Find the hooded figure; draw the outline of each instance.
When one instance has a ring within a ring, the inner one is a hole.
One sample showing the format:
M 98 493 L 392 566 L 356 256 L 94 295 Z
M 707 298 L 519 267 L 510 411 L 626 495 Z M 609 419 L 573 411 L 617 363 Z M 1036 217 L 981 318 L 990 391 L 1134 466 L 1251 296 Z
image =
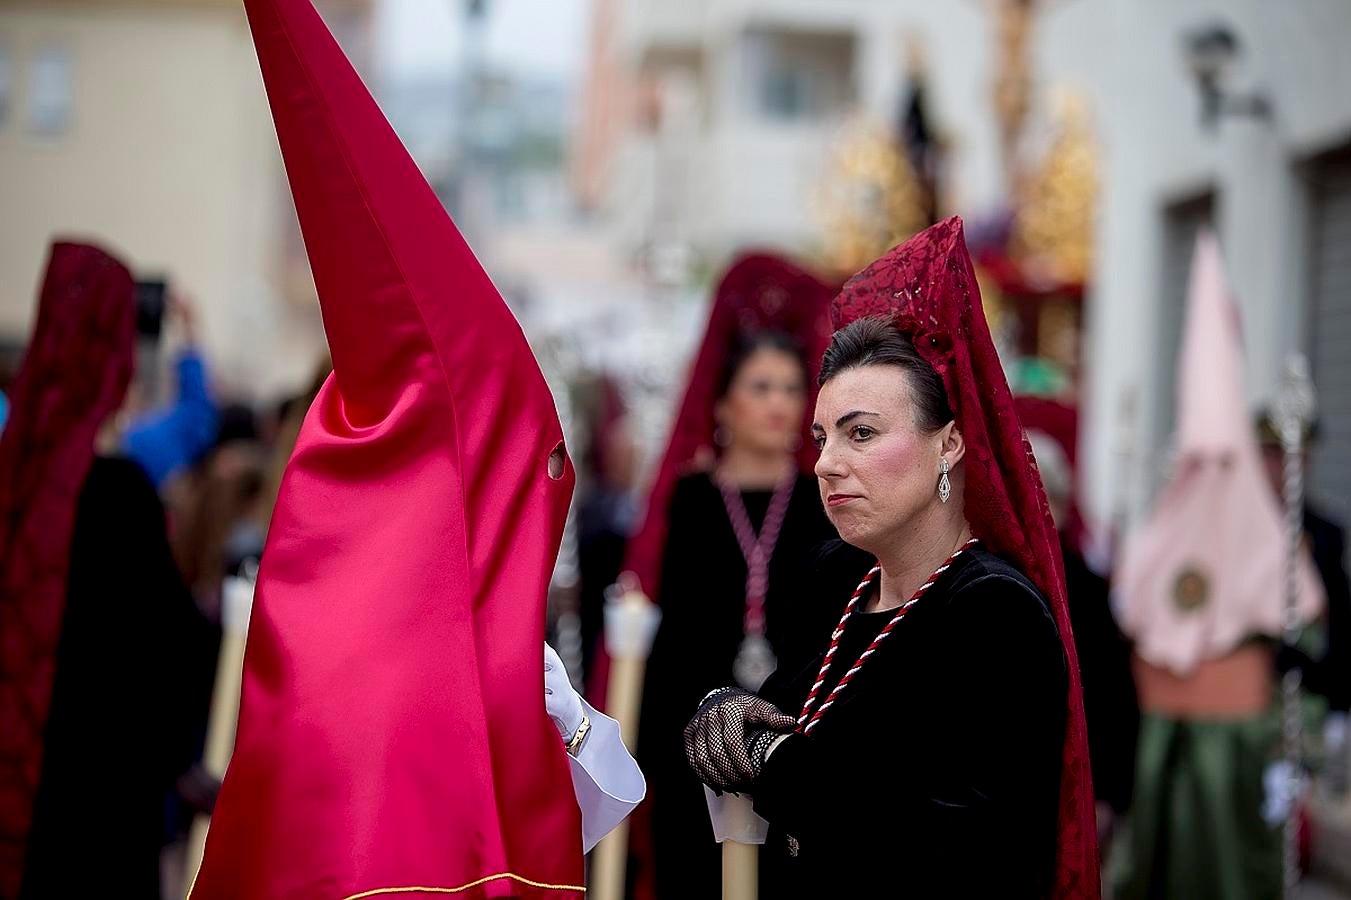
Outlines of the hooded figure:
M 1188 310 L 1178 371 L 1177 461 L 1151 517 L 1128 541 L 1118 575 L 1119 606 L 1123 629 L 1135 641 L 1137 653 L 1147 664 L 1182 678 L 1192 675 L 1204 661 L 1222 658 L 1255 634 L 1280 638 L 1284 611 L 1285 530 L 1279 503 L 1267 483 L 1243 393 L 1243 358 L 1237 308 L 1230 296 L 1215 235 L 1206 232 L 1198 237 L 1190 281 Z M 1307 623 L 1322 609 L 1322 593 L 1308 558 L 1300 557 L 1299 619 Z
M 798 658 L 830 629 L 835 610 L 821 605 L 816 616 L 799 609 L 789 590 L 807 576 L 818 548 L 836 535 L 825 519 L 809 469 L 813 452 L 806 437 L 815 377 L 829 331 L 830 285 L 780 256 L 758 251 L 736 258 L 720 281 L 661 464 L 649 492 L 642 525 L 629 542 L 624 565 L 663 612 L 646 671 L 637 751 L 651 785 L 650 801 L 638 815 L 633 832 L 639 895 L 676 898 L 717 893 L 719 856 L 701 787 L 685 766 L 680 747 L 680 731 L 702 696 L 734 677 L 752 644 L 768 650 L 771 659 Z M 750 452 L 774 467 L 766 480 L 726 470 L 730 459 Z M 840 583 L 850 584 L 867 566 L 863 559 Z
M 1275 758 L 1279 733 L 1273 705 L 1276 683 L 1269 639 L 1280 640 L 1286 600 L 1285 579 L 1288 546 L 1278 502 L 1267 482 L 1244 398 L 1240 321 L 1225 278 L 1219 247 L 1213 233 L 1198 236 L 1190 280 L 1187 315 L 1178 367 L 1177 462 L 1152 514 L 1127 543 L 1115 586 L 1120 624 L 1135 646 L 1134 666 L 1142 713 L 1134 802 L 1126 850 L 1120 858 L 1118 897 L 1176 896 L 1244 900 L 1278 896 L 1281 889 L 1280 823 L 1263 820 L 1263 769 Z M 1317 616 L 1324 603 L 1323 591 L 1306 552 L 1297 561 L 1298 619 L 1305 624 Z
M 582 829 L 564 748 L 543 706 L 544 597 L 557 553 L 573 482 L 552 397 L 516 321 L 308 0 L 246 0 L 246 7 L 321 305 L 334 370 L 309 410 L 281 486 L 261 565 L 245 658 L 237 742 L 206 842 L 193 898 L 336 898 L 422 892 L 474 897 L 579 897 L 583 891 Z
M 134 366 L 135 328 L 134 282 L 125 265 L 94 246 L 57 241 L 52 248 L 40 296 L 36 327 L 13 388 L 13 414 L 0 445 L 0 897 L 89 896 L 116 884 L 129 894 L 153 897 L 158 891 L 166 793 L 193 760 L 194 734 L 188 711 L 194 687 L 192 662 L 208 632 L 174 566 L 159 498 L 141 468 L 130 460 L 96 455 L 97 438 L 124 401 Z
M 879 558 L 852 594 L 835 594 L 838 624 L 806 667 L 784 667 L 755 695 L 730 687 L 707 697 L 684 734 L 685 756 L 702 781 L 716 789 L 748 792 L 770 827 L 764 854 L 773 856 L 776 896 L 879 896 L 891 891 L 927 896 L 1096 898 L 1099 894 L 1092 786 L 1080 685 L 1057 536 L 1046 497 L 985 321 L 960 219 L 944 220 L 903 243 L 850 279 L 831 307 L 837 331 L 824 358 L 813 433 L 820 454 L 815 468 L 832 521 L 845 541 Z

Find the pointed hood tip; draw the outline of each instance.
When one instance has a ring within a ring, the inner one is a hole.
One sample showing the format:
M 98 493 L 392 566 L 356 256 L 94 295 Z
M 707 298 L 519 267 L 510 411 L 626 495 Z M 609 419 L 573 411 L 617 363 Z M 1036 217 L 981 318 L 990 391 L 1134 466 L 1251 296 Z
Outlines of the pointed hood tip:
M 516 319 L 310 0 L 244 0 L 311 268 L 340 392 L 358 420 L 377 419 L 395 404 L 403 382 L 444 378 L 447 359 L 468 359 L 491 338 L 498 353 L 523 368 L 535 363 Z M 426 365 L 430 354 L 442 363 Z
M 1218 237 L 1210 228 L 1199 230 L 1194 246 L 1181 344 L 1176 364 L 1177 420 L 1175 427 L 1176 443 L 1180 455 L 1226 455 L 1255 448 L 1244 385 L 1245 356 L 1241 334 L 1241 315 L 1231 289 Z
M 518 872 L 547 885 L 580 885 L 584 879 L 579 815 L 539 686 L 545 603 L 571 496 L 572 466 L 550 479 L 549 458 L 562 436 L 552 395 L 516 321 L 309 0 L 246 0 L 246 8 L 332 352 L 335 373 L 307 417 L 278 494 L 251 619 L 234 753 L 215 808 L 194 898 L 269 897 L 305 892 L 354 897 L 374 884 L 433 885 L 424 890 L 459 893 Z M 424 779 L 388 778 L 389 771 L 424 773 Z M 345 673 L 380 671 L 378 679 L 347 678 Z M 453 763 L 426 768 L 429 758 Z

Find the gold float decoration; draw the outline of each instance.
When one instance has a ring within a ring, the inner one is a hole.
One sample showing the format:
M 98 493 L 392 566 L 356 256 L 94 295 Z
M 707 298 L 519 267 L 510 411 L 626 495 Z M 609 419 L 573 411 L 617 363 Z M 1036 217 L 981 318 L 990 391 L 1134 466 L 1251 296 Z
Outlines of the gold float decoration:
M 991 83 L 991 97 L 998 130 L 1001 162 L 1004 170 L 1006 189 L 1015 195 L 1020 187 L 1019 150 L 1034 91 L 1031 57 L 1037 10 L 1036 0 L 993 0 L 995 72 Z
M 845 126 L 831 149 L 825 176 L 814 192 L 813 204 L 824 233 L 822 252 L 825 265 L 836 273 L 853 274 L 897 244 L 927 226 L 923 188 L 901 144 L 892 131 L 876 123 L 858 119 Z
M 1055 104 L 1053 140 L 1039 167 L 1028 175 L 1018 200 L 1011 245 L 1012 254 L 1029 275 L 1037 279 L 1063 284 L 1084 284 L 1092 272 L 1095 218 L 1098 194 L 1098 148 L 1090 125 L 1086 99 L 1077 92 L 1062 89 Z

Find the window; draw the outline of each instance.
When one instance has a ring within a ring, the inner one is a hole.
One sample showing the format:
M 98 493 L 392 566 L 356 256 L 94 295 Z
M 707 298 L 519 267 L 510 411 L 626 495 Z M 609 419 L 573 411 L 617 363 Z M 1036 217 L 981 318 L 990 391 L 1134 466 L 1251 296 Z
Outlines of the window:
M 0 43 L 0 129 L 4 128 L 8 123 L 11 117 L 11 113 L 13 90 L 13 79 L 11 55 L 6 45 Z
M 1176 378 L 1186 307 L 1191 265 L 1198 233 L 1203 229 L 1212 227 L 1215 219 L 1215 195 L 1212 190 L 1174 201 L 1163 208 L 1162 236 L 1163 241 L 1161 282 L 1155 332 L 1158 350 L 1155 389 L 1154 445 L 1156 463 L 1164 462 L 1176 424 Z M 1149 467 L 1160 480 L 1166 472 L 1166 466 L 1157 464 Z M 1150 497 L 1162 484 L 1157 482 L 1149 485 Z
M 71 57 L 67 48 L 57 45 L 48 45 L 39 48 L 33 58 L 29 72 L 28 85 L 28 128 L 38 135 L 60 135 L 69 129 L 73 114 L 73 82 Z
M 759 107 L 768 117 L 780 119 L 799 119 L 808 117 L 811 113 L 813 105 L 812 100 L 811 85 L 805 73 L 784 68 L 776 68 L 766 74 L 760 90 Z
M 1310 286 L 1307 344 L 1318 403 L 1320 435 L 1312 453 L 1309 487 L 1311 496 L 1340 518 L 1351 512 L 1351 147 L 1321 157 L 1310 166 L 1310 240 L 1308 245 Z
M 847 33 L 799 32 L 755 27 L 744 34 L 743 44 L 746 75 L 747 105 L 752 113 L 766 119 L 788 121 L 818 119 L 846 112 L 853 102 L 854 37 Z

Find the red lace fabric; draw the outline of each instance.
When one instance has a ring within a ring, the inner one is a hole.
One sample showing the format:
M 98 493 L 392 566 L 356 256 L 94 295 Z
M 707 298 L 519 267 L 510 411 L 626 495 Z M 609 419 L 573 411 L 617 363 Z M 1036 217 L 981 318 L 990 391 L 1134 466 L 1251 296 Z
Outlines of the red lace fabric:
M 1002 366 L 990 337 L 960 219 L 953 216 L 902 243 L 849 280 L 831 307 L 836 329 L 865 316 L 890 316 L 941 376 L 965 443 L 966 515 L 973 531 L 990 549 L 1015 563 L 1049 598 L 1069 664 L 1068 712 L 1060 790 L 1058 856 L 1054 898 L 1097 898 L 1100 892 L 1094 806 L 1078 661 L 1071 630 L 1059 543 L 1037 467 L 1023 433 Z
M 102 423 L 123 401 L 133 369 L 135 341 L 134 281 L 124 265 L 95 247 L 69 243 L 54 244 L 41 291 L 35 331 L 11 392 L 12 414 L 0 438 L 0 897 L 18 895 L 43 753 L 43 738 L 51 703 L 56 657 L 65 607 L 69 556 L 79 498 L 95 454 L 95 438 Z

